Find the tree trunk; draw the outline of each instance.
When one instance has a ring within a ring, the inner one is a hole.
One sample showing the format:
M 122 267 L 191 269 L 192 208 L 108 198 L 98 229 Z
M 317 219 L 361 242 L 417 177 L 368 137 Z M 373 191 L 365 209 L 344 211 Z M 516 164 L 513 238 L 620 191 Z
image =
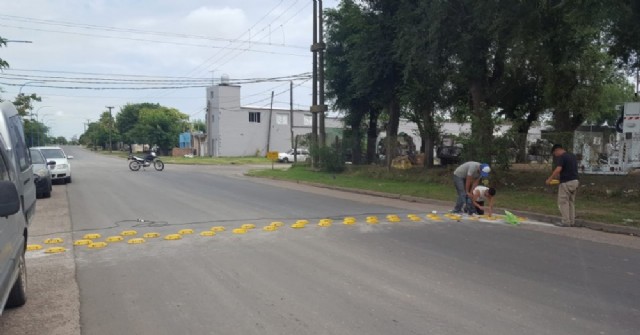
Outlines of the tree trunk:
M 397 137 L 399 125 L 400 111 L 400 106 L 397 98 L 393 97 L 389 104 L 389 123 L 387 129 L 387 161 L 386 163 L 388 168 L 390 168 L 393 158 L 395 158 L 397 149 Z
M 423 165 L 425 170 L 434 166 L 434 152 L 435 140 L 437 136 L 437 131 L 434 123 L 433 108 L 431 105 L 431 107 L 423 109 L 423 125 L 422 127 L 424 132 L 423 137 L 423 141 L 424 163 Z
M 361 164 L 362 150 L 361 146 L 362 142 L 362 133 L 361 129 L 362 117 L 362 113 L 358 112 L 357 115 L 359 116 L 352 116 L 354 119 L 350 125 L 352 132 L 351 154 L 352 158 L 352 164 L 357 165 Z
M 476 80 L 471 83 L 470 91 L 472 100 L 472 119 L 471 128 L 472 132 L 471 137 L 471 148 L 464 148 L 470 155 L 465 155 L 468 160 L 473 160 L 491 163 L 491 158 L 493 135 L 493 130 L 494 126 L 491 111 L 487 108 L 486 97 L 486 89 L 481 80 Z
M 373 164 L 376 160 L 377 139 L 378 135 L 378 118 L 379 112 L 376 110 L 370 110 L 369 117 L 369 121 L 367 133 L 367 147 L 366 158 L 367 164 Z

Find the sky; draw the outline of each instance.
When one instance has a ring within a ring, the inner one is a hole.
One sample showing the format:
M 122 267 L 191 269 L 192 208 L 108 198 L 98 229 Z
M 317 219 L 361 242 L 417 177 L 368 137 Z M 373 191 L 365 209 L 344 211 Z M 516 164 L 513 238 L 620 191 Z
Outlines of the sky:
M 152 102 L 177 109 L 194 120 L 205 118 L 206 96 L 204 87 L 185 88 L 185 86 L 203 86 L 218 83 L 222 75 L 227 75 L 231 82 L 242 82 L 242 105 L 269 107 L 271 92 L 275 91 L 274 108 L 289 108 L 289 81 L 262 81 L 266 78 L 287 77 L 310 73 L 312 69 L 310 46 L 312 42 L 313 0 L 219 0 L 215 1 L 193 0 L 32 0 L 26 1 L 0 0 L 0 37 L 10 41 L 0 49 L 0 58 L 8 62 L 10 67 L 0 72 L 0 98 L 12 101 L 19 92 L 39 95 L 43 99 L 34 108 L 39 120 L 51 128 L 50 135 L 70 138 L 82 135 L 86 123 L 97 121 L 100 114 L 112 105 L 114 115 L 127 103 Z M 294 108 L 308 109 L 311 102 L 311 79 L 295 79 L 294 84 Z M 324 0 L 324 8 L 336 7 L 340 0 Z

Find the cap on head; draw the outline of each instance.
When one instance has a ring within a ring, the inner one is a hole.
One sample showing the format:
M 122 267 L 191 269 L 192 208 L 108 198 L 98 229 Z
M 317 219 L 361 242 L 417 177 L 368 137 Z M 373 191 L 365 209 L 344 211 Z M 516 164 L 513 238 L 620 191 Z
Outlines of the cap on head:
M 561 149 L 564 147 L 560 144 L 554 144 L 551 150 L 552 155 L 554 153 L 556 149 Z
M 489 165 L 485 163 L 482 163 L 480 167 L 481 177 L 485 178 L 489 176 L 489 174 L 491 171 L 491 169 Z
M 496 189 L 494 188 L 489 188 L 488 191 L 487 191 L 490 196 L 495 196 L 496 192 Z

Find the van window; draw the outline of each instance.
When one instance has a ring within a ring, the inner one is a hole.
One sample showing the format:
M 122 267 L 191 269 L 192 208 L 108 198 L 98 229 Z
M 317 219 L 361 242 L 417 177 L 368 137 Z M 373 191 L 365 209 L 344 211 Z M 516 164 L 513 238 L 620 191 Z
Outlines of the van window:
M 22 122 L 18 114 L 9 118 L 8 126 L 12 143 L 11 142 L 13 149 L 20 171 L 23 171 L 30 167 L 32 163 L 24 140 L 24 135 Z
M 5 156 L 0 153 L 0 180 L 3 181 L 9 181 L 10 179 L 9 174 L 7 169 L 7 165 L 4 157 Z

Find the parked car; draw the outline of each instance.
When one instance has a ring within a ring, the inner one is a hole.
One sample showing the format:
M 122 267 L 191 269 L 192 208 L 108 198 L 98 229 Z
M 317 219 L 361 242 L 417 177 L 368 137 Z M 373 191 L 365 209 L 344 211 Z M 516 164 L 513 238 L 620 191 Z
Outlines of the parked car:
M 51 196 L 52 186 L 51 169 L 55 167 L 56 163 L 54 161 L 48 162 L 46 160 L 40 151 L 32 148 L 30 151 L 33 167 L 34 176 L 34 180 L 36 187 L 36 197 L 41 197 L 48 198 Z
M 73 158 L 73 156 L 67 156 L 61 148 L 56 146 L 49 146 L 45 147 L 32 147 L 40 151 L 48 162 L 55 162 L 55 167 L 51 171 L 51 175 L 52 181 L 62 181 L 68 183 L 72 183 L 71 170 L 71 166 L 69 160 Z
M 14 179 L 15 175 L 14 166 L 11 162 L 11 155 L 4 141 L 3 136 L 0 136 L 0 315 L 5 308 L 23 306 L 26 301 L 27 275 L 26 271 L 25 254 L 27 242 L 28 230 L 26 217 L 21 210 L 21 199 Z
M 0 105 L 0 137 L 2 137 L 7 153 L 7 164 L 11 165 L 14 176 L 12 180 L 16 186 L 21 200 L 21 207 L 28 224 L 36 209 L 36 187 L 33 181 L 33 171 L 31 159 L 26 143 L 25 138 L 22 118 L 18 113 L 14 105 L 9 102 L 2 102 Z
M 291 149 L 286 152 L 278 154 L 278 161 L 286 163 L 290 162 L 294 162 L 296 157 L 294 157 L 295 152 L 296 153 L 294 149 Z M 304 162 L 310 159 L 310 154 L 308 150 L 306 149 L 297 149 L 297 162 Z

